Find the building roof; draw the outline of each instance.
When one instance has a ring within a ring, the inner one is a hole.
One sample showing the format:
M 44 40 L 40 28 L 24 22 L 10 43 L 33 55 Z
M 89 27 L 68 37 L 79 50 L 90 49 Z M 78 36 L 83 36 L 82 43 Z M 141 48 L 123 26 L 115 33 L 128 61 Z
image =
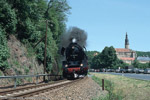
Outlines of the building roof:
M 127 60 L 132 61 L 136 59 L 134 58 L 127 57 L 123 57 L 119 59 L 123 60 Z
M 143 57 L 139 56 L 141 57 L 137 57 L 137 60 L 144 61 L 150 61 L 150 57 Z
M 115 48 L 116 52 L 135 52 L 130 49 L 119 48 Z

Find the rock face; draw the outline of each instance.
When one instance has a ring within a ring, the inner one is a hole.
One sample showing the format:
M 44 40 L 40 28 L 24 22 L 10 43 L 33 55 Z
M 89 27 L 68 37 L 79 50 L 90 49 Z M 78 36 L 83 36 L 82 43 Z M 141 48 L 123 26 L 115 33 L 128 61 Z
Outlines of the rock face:
M 8 42 L 8 46 L 10 50 L 10 59 L 9 57 L 8 61 L 10 65 L 13 69 L 15 73 L 16 74 L 20 74 L 18 75 L 23 74 L 21 75 L 30 74 L 38 74 L 36 73 L 42 74 L 43 72 L 42 73 L 43 69 L 43 65 L 39 65 L 37 59 L 36 61 L 36 57 L 32 55 L 29 56 L 28 52 L 26 47 L 17 40 L 15 36 L 11 35 L 9 38 Z M 21 73 L 18 73 L 19 72 Z
M 37 56 L 33 55 L 28 54 L 31 52 L 27 51 L 27 47 L 24 45 L 18 40 L 17 39 L 15 36 L 11 35 L 10 35 L 7 44 L 8 42 L 8 45 L 10 53 L 10 59 L 9 57 L 8 61 L 10 68 L 6 70 L 3 72 L 1 72 L 1 74 L 6 76 L 21 75 L 29 75 L 42 74 L 43 72 L 43 64 L 39 64 L 37 60 L 36 61 L 36 57 Z M 10 83 L 7 81 L 6 79 L 6 83 Z M 5 84 L 4 80 L 3 83 L 4 84 Z M 23 83 L 23 80 L 22 81 Z

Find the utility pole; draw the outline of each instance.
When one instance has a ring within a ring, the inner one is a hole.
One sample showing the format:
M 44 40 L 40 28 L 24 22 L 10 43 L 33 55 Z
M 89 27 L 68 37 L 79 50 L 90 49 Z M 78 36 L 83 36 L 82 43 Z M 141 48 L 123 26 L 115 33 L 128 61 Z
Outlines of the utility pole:
M 47 48 L 47 30 L 48 24 L 48 20 L 47 19 L 45 20 L 46 24 L 46 31 L 45 36 L 42 37 L 34 46 L 34 48 L 42 41 L 45 39 L 45 44 L 44 57 L 44 69 L 43 74 L 47 73 L 46 72 L 46 62 Z M 45 75 L 43 78 L 43 81 L 45 81 Z
M 47 49 L 47 30 L 48 24 L 48 20 L 46 20 L 46 28 L 45 41 L 45 46 L 44 59 L 44 73 L 43 71 L 44 75 L 46 72 L 46 61 Z M 43 81 L 44 80 L 45 82 L 45 75 Z

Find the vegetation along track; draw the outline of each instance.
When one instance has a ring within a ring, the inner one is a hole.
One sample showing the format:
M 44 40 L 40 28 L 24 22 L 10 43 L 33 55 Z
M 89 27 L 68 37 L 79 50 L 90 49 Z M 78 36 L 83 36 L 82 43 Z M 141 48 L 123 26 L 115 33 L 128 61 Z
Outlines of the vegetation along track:
M 24 87 L 10 90 L 2 91 L 0 93 L 0 100 L 7 100 L 11 99 L 16 98 L 16 99 L 21 97 L 22 98 L 31 97 L 31 96 L 46 92 L 54 89 L 62 87 L 68 85 L 66 86 L 73 84 L 73 83 L 81 81 L 87 79 L 87 77 L 86 77 L 82 79 L 70 80 L 62 80 L 54 83 L 44 84 L 33 86 Z

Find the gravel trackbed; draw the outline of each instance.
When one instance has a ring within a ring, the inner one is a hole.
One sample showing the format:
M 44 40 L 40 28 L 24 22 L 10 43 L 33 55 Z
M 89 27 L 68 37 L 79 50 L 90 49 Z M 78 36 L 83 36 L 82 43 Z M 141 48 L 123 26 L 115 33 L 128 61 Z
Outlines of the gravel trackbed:
M 31 97 L 35 100 L 39 99 L 48 100 L 91 100 L 93 98 L 100 97 L 104 97 L 107 93 L 107 91 L 102 91 L 102 88 L 89 77 L 90 78 L 88 78 L 84 81 L 79 81 L 81 82 L 74 83 L 71 85 L 62 87 L 58 89 L 53 90 L 48 92 L 37 95 L 33 97 Z

